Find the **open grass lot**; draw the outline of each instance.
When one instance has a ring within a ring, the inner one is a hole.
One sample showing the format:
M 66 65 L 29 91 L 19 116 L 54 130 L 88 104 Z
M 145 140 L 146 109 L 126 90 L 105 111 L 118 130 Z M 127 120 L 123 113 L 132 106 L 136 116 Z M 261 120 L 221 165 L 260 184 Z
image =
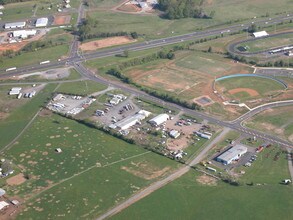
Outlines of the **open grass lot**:
M 293 113 L 292 108 L 293 107 L 289 106 L 287 107 L 283 107 L 267 110 L 255 116 L 245 123 L 245 125 L 249 127 L 276 135 L 277 135 L 292 142 L 293 142 Z
M 170 172 L 180 164 L 147 151 L 138 146 L 129 144 L 95 129 L 90 128 L 73 121 L 54 114 L 41 114 L 30 128 L 12 148 L 4 153 L 9 158 L 25 172 L 30 175 L 30 179 L 18 186 L 5 186 L 10 195 L 16 194 L 27 201 L 26 206 L 18 219 L 32 219 L 64 218 L 69 219 L 85 217 L 92 218 L 103 212 L 118 202 L 126 198 L 146 185 Z M 63 152 L 58 154 L 53 151 L 59 146 Z
M 3 15 L 1 17 L 3 21 L 8 21 L 25 20 L 29 19 L 33 17 L 47 16 L 50 15 L 57 13 L 57 5 L 61 3 L 63 3 L 59 0 L 49 0 L 51 1 L 43 0 L 40 0 L 36 1 L 31 1 L 15 3 L 8 4 L 4 6 Z M 70 4 L 72 8 L 77 8 L 80 2 L 79 0 L 71 0 Z M 69 13 L 74 12 L 69 10 Z
M 68 82 L 62 83 L 58 89 L 57 88 L 56 92 L 72 94 L 81 95 L 87 95 L 91 94 L 95 92 L 101 91 L 107 88 L 106 86 L 93 81 L 87 80 L 82 80 L 84 81 L 72 82 Z
M 129 31 L 127 32 L 135 31 L 146 36 L 146 38 L 156 38 L 189 32 L 191 32 L 201 28 L 209 27 L 225 23 L 225 22 L 240 19 L 250 19 L 256 17 L 265 16 L 267 13 L 272 16 L 279 12 L 287 12 L 289 7 L 293 3 L 283 0 L 276 2 L 272 0 L 261 0 L 256 2 L 252 0 L 244 1 L 225 0 L 203 1 L 202 7 L 208 14 L 212 11 L 216 12 L 213 19 L 195 19 L 189 18 L 185 19 L 173 20 L 162 19 L 155 13 L 152 15 L 130 14 L 122 13 L 111 10 L 113 8 L 118 5 L 118 0 L 103 1 L 101 0 L 91 0 L 89 2 L 92 9 L 97 8 L 88 13 L 89 16 L 99 21 L 98 26 L 91 31 L 96 32 L 106 32 Z
M 56 87 L 56 84 L 49 84 L 42 90 L 35 97 L 30 100 L 14 100 L 10 97 L 6 97 L 8 91 L 11 87 L 1 87 L 1 100 L 3 100 L 2 107 L 1 112 L 6 112 L 8 109 L 8 113 L 5 118 L 0 120 L 0 149 L 1 149 L 18 135 L 30 120 L 51 96 L 51 94 Z
M 287 46 L 293 44 L 293 33 L 289 33 L 291 34 L 285 34 L 277 36 L 265 38 L 263 39 L 257 39 L 257 40 L 244 43 L 238 45 L 238 46 L 242 46 L 247 48 L 247 52 L 256 52 L 266 50 L 272 48 L 284 46 Z
M 290 178 L 288 167 L 287 153 L 286 149 L 285 151 L 276 146 L 272 146 L 272 147 L 264 149 L 261 153 L 257 154 L 258 156 L 257 160 L 253 163 L 251 167 L 241 167 L 237 170 L 244 170 L 245 174 L 240 179 L 246 183 L 253 182 L 255 184 L 259 183 L 263 184 L 264 183 L 270 185 L 275 185 L 282 182 L 280 181 Z M 282 185 L 279 186 L 282 187 Z
M 216 85 L 217 91 L 221 92 L 225 96 L 231 99 L 243 101 L 265 97 L 272 95 L 280 91 L 284 90 L 284 87 L 276 81 L 269 79 L 247 76 L 249 77 L 238 77 L 226 79 L 217 82 Z
M 225 58 L 216 54 L 210 53 L 197 52 L 193 52 L 182 58 L 177 60 L 175 63 L 178 66 L 197 71 L 208 76 L 210 75 L 215 76 L 233 74 L 237 73 L 250 72 L 252 71 L 252 68 L 243 65 L 237 64 L 236 64 L 230 59 Z
M 12 58 L 3 58 L 3 63 L 1 63 L 1 68 L 18 67 L 35 64 L 37 64 L 41 62 L 46 60 L 55 61 L 60 58 L 64 56 L 66 56 L 69 51 L 69 46 L 65 44 L 64 45 L 56 46 L 49 48 L 44 49 L 34 52 L 22 53 L 22 54 Z
M 128 219 L 130 215 L 135 219 L 208 219 L 244 219 L 290 219 L 293 215 L 293 211 L 291 208 L 293 204 L 293 200 L 291 195 L 293 190 L 291 186 L 284 186 L 277 183 L 264 186 L 241 186 L 237 187 L 226 184 L 219 181 L 211 185 L 204 185 L 197 180 L 202 175 L 194 171 L 190 171 L 186 175 L 155 192 L 149 196 L 139 201 L 125 210 L 110 219 Z

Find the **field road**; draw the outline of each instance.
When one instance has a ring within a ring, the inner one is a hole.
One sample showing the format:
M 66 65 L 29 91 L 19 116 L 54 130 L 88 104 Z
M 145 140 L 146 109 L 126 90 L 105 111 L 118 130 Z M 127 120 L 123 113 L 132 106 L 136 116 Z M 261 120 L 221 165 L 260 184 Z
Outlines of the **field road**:
M 165 178 L 156 182 L 152 184 L 148 187 L 143 190 L 132 196 L 128 199 L 117 206 L 108 211 L 96 219 L 97 220 L 102 220 L 114 215 L 125 209 L 131 205 L 145 197 L 155 191 L 161 188 L 167 184 L 177 179 L 188 172 L 191 168 L 191 166 L 193 166 L 200 162 L 202 160 L 203 160 L 209 150 L 228 133 L 230 130 L 229 128 L 225 128 L 222 132 L 203 149 L 188 165 L 181 168 Z

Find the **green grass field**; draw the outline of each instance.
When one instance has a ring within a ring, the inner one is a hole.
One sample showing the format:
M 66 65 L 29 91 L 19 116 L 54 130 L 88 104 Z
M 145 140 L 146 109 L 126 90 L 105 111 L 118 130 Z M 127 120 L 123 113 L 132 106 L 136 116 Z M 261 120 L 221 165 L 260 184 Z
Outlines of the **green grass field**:
M 107 88 L 108 87 L 104 85 L 93 81 L 87 80 L 82 80 L 84 81 L 72 82 L 68 82 L 62 83 L 58 89 L 57 88 L 56 92 L 73 94 L 82 95 L 87 95 L 91 94 L 95 92 L 101 91 Z
M 191 171 L 182 177 L 160 189 L 121 212 L 111 218 L 117 220 L 128 219 L 130 215 L 135 219 L 210 219 L 252 219 L 258 220 L 265 219 L 290 219 L 293 215 L 293 211 L 291 208 L 293 204 L 293 200 L 291 196 L 293 190 L 292 186 L 287 186 L 279 184 L 283 179 L 289 177 L 288 168 L 288 164 L 283 153 L 278 161 L 273 160 L 274 155 L 279 150 L 275 150 L 268 158 L 260 158 L 249 168 L 247 168 L 246 173 L 241 179 L 249 183 L 253 180 L 254 186 L 249 186 L 245 184 L 237 187 L 219 181 L 214 185 L 205 185 L 197 181 L 198 177 L 202 175 L 195 171 Z M 257 186 L 256 183 L 266 183 L 266 185 Z M 266 151 L 262 154 L 265 155 Z
M 56 61 L 63 56 L 66 56 L 69 51 L 69 46 L 65 44 L 64 45 L 56 46 L 49 48 L 44 49 L 33 52 L 22 53 L 21 55 L 16 56 L 12 58 L 3 58 L 3 63 L 1 63 L 1 68 L 20 67 L 28 65 L 37 64 L 41 62 L 46 60 L 50 60 L 51 62 Z
M 293 33 L 289 33 L 291 34 L 286 34 L 278 36 L 266 38 L 264 39 L 257 39 L 257 40 L 244 43 L 238 45 L 238 46 L 242 46 L 248 48 L 247 51 L 248 52 L 256 52 L 266 50 L 272 48 L 284 46 L 287 46 L 293 44 Z
M 293 116 L 292 107 L 288 106 L 288 107 L 275 108 L 271 110 L 267 111 L 265 111 L 253 117 L 248 121 L 245 124 L 246 126 L 259 130 L 270 133 L 276 135 L 277 135 L 292 142 L 293 142 Z
M 95 8 L 98 10 L 93 10 L 88 13 L 89 16 L 99 21 L 97 27 L 93 28 L 92 32 L 106 32 L 129 31 L 127 32 L 135 31 L 142 35 L 145 35 L 147 39 L 158 38 L 165 36 L 180 34 L 197 30 L 202 28 L 211 27 L 215 25 L 223 24 L 229 21 L 248 19 L 267 15 L 275 16 L 275 13 L 286 12 L 288 11 L 288 4 L 291 5 L 287 0 L 282 0 L 277 3 L 272 0 L 262 0 L 256 2 L 252 0 L 244 1 L 239 2 L 239 1 L 228 0 L 222 1 L 218 0 L 212 1 L 203 1 L 203 5 L 202 7 L 208 14 L 212 11 L 216 12 L 213 19 L 194 19 L 190 18 L 175 20 L 169 20 L 160 18 L 155 12 L 153 15 L 129 14 L 109 10 L 118 5 L 118 1 L 114 0 L 107 1 L 93 0 L 90 3 L 91 8 Z
M 7 93 L 11 87 L 1 87 L 1 101 L 6 99 L 5 103 L 2 103 L 5 108 L 0 111 L 4 111 L 9 109 L 9 114 L 7 118 L 0 120 L 0 149 L 1 149 L 16 137 L 26 125 L 30 120 L 51 96 L 51 94 L 56 87 L 56 84 L 49 84 L 42 90 L 35 97 L 30 100 L 7 100 L 12 98 L 11 97 L 5 98 L 7 95 Z M 18 101 L 22 104 L 16 103 Z
M 219 81 L 216 84 L 217 90 L 221 92 L 226 96 L 232 99 L 240 100 L 241 102 L 246 101 L 250 99 L 256 99 L 261 97 L 265 97 L 273 94 L 277 91 L 285 90 L 284 89 L 284 87 L 276 81 L 269 79 L 247 76 L 249 77 L 239 77 L 231 78 Z M 236 91 L 231 91 L 234 89 L 239 89 Z
M 22 219 L 34 219 L 63 218 L 67 219 L 80 218 L 94 218 L 118 202 L 123 200 L 138 190 L 170 172 L 180 165 L 173 161 L 145 150 L 138 146 L 129 144 L 95 129 L 82 125 L 77 122 L 54 114 L 39 116 L 30 128 L 11 149 L 5 152 L 3 156 L 12 160 L 22 171 L 30 175 L 30 179 L 18 186 L 4 186 L 9 195 L 16 195 L 27 200 L 26 207 L 18 217 Z M 59 154 L 53 152 L 59 146 L 63 152 Z

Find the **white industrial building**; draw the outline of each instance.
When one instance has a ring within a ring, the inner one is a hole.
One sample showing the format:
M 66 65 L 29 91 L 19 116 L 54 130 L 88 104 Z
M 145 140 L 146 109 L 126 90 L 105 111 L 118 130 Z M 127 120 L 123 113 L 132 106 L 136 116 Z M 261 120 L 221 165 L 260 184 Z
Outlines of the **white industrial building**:
M 264 37 L 270 35 L 265 31 L 261 31 L 259 32 L 254 32 L 253 35 L 255 38 Z
M 179 137 L 180 136 L 180 132 L 176 130 L 171 130 L 169 133 L 170 137 L 171 137 L 175 139 Z
M 140 111 L 136 113 L 137 114 L 125 118 L 120 121 L 119 121 L 112 126 L 110 127 L 112 128 L 116 128 L 120 130 L 126 130 L 138 123 L 139 123 L 151 114 L 150 112 L 144 110 L 140 110 Z
M 247 148 L 241 145 L 237 145 L 233 147 L 232 147 L 226 151 L 216 158 L 217 161 L 223 163 L 225 165 L 227 165 L 231 163 L 236 160 L 237 160 L 247 152 Z
M 161 114 L 157 116 L 149 121 L 149 123 L 153 125 L 154 126 L 158 126 L 162 124 L 168 120 L 169 119 L 169 115 L 167 114 Z
M 20 28 L 24 28 L 26 26 L 26 22 L 14 22 L 12 23 L 6 23 L 4 27 L 6 29 L 11 29 Z
M 13 37 L 18 38 L 26 39 L 27 38 L 30 36 L 33 36 L 37 34 L 37 31 L 35 30 L 15 30 L 17 31 L 13 31 Z
M 9 203 L 8 203 L 4 201 L 0 201 L 0 211 L 9 206 Z
M 37 19 L 35 26 L 38 27 L 46 27 L 48 24 L 48 18 L 44 17 L 45 18 L 41 18 Z
M 21 91 L 22 88 L 16 87 L 12 88 L 9 92 L 9 95 L 19 95 Z

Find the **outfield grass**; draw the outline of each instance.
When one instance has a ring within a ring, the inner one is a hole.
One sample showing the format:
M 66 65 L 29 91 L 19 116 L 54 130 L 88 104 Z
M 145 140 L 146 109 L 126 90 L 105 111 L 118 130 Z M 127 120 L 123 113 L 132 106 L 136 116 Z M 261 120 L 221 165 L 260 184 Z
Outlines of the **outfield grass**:
M 291 219 L 293 212 L 292 208 L 293 202 L 292 196 L 293 188 L 290 186 L 279 185 L 278 181 L 268 185 L 262 186 L 231 186 L 222 182 L 217 182 L 217 186 L 213 186 L 203 185 L 197 182 L 197 179 L 200 174 L 194 171 L 190 171 L 189 173 L 160 189 L 111 218 L 116 220 L 129 219 L 129 215 L 134 219 L 191 219 L 207 219 L 211 220 L 216 219 L 253 219 L 257 220 L 264 219 Z M 268 172 L 272 167 L 267 167 L 263 172 Z M 284 163 L 281 170 L 282 173 L 285 168 L 287 170 Z
M 36 219 L 61 218 L 70 219 L 86 217 L 91 219 L 123 200 L 147 185 L 170 172 L 180 165 L 172 160 L 147 151 L 138 146 L 129 144 L 95 129 L 82 125 L 75 121 L 54 114 L 38 117 L 30 128 L 10 150 L 6 151 L 4 157 L 9 158 L 22 169 L 22 171 L 30 175 L 31 179 L 19 186 L 8 186 L 4 187 L 10 195 L 17 195 L 28 200 L 26 207 L 18 217 L 20 219 Z M 53 152 L 59 146 L 63 152 L 59 154 Z
M 18 135 L 31 119 L 44 104 L 50 97 L 52 92 L 56 88 L 56 84 L 49 84 L 34 97 L 23 105 L 13 109 L 12 108 L 10 113 L 9 111 L 9 115 L 6 119 L 0 120 L 0 149 L 1 149 L 6 145 L 9 143 Z M 5 96 L 7 92 L 5 89 Z
M 279 83 L 273 80 L 269 79 L 262 78 L 256 77 L 234 77 L 236 78 L 231 78 L 219 81 L 216 84 L 218 92 L 219 91 L 223 92 L 223 94 L 233 99 L 239 100 L 242 101 L 246 101 L 249 99 L 255 99 L 261 97 L 267 96 L 276 92 L 277 91 L 284 90 L 284 87 Z M 229 90 L 236 89 L 238 88 L 245 89 L 245 88 L 250 89 L 251 89 L 257 92 L 253 96 L 247 92 L 245 91 L 240 91 L 234 94 L 229 93 Z
M 55 92 L 72 94 L 81 95 L 89 95 L 95 92 L 101 91 L 106 89 L 108 87 L 104 85 L 93 81 L 87 80 L 82 80 L 84 81 L 72 82 L 66 82 L 61 84 Z
M 247 52 L 257 52 L 277 47 L 286 46 L 293 44 L 293 33 L 289 33 L 291 34 L 285 34 L 277 36 L 265 38 L 263 39 L 258 39 L 237 45 L 240 46 L 246 47 L 247 48 Z
M 260 113 L 251 118 L 250 120 L 245 123 L 245 125 L 254 129 L 261 130 L 261 131 L 271 133 L 271 134 L 280 136 L 282 138 L 289 140 L 293 143 L 293 116 L 292 107 L 288 106 L 288 107 L 275 108 L 271 110 Z

